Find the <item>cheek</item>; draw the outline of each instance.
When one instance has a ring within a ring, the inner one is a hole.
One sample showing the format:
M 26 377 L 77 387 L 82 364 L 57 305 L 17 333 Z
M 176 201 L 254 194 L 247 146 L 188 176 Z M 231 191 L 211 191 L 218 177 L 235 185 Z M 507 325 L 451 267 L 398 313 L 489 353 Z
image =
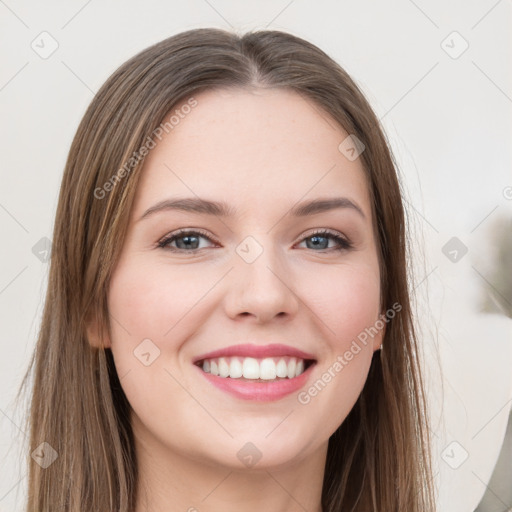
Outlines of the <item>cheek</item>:
M 109 309 L 113 317 L 118 320 L 113 327 L 119 335 L 118 339 L 127 337 L 120 331 L 121 325 L 130 334 L 130 338 L 141 340 L 147 338 L 154 339 L 156 343 L 160 344 L 172 339 L 175 330 L 186 317 L 200 298 L 207 290 L 205 281 L 196 277 L 191 274 L 154 263 L 150 265 L 136 262 L 134 264 L 126 265 L 118 269 L 112 279 L 109 294 Z
M 108 301 L 108 305 L 111 316 L 111 348 L 122 387 L 133 409 L 138 417 L 167 423 L 166 427 L 181 428 L 187 414 L 168 417 L 169 403 L 173 404 L 173 410 L 181 410 L 191 399 L 173 378 L 180 345 L 187 337 L 193 317 L 194 307 L 208 290 L 207 283 L 204 279 L 194 279 L 191 274 L 154 263 L 148 264 L 133 258 L 131 262 L 120 262 L 111 280 Z
M 315 284 L 311 283 L 310 290 L 315 290 L 314 295 L 321 320 L 328 328 L 324 333 L 324 355 L 318 365 L 315 379 L 297 395 L 297 399 L 301 411 L 305 416 L 322 418 L 321 433 L 316 433 L 328 438 L 345 419 L 355 404 L 365 384 L 372 359 L 374 341 L 382 339 L 383 329 L 373 330 L 379 316 L 380 286 L 379 277 L 373 266 L 368 268 L 346 267 L 331 275 L 329 280 L 325 279 L 315 280 Z
M 302 283 L 304 287 L 302 293 L 305 303 L 312 307 L 326 328 L 324 332 L 326 338 L 330 340 L 331 347 L 342 351 L 355 338 L 367 328 L 373 326 L 379 317 L 380 287 L 379 275 L 374 266 L 357 265 L 330 268 L 323 272 L 319 272 Z
M 139 383 L 143 387 L 147 386 L 147 391 L 158 389 L 158 383 L 153 381 L 154 375 L 170 365 L 176 356 L 178 348 L 179 333 L 187 324 L 187 315 L 204 292 L 198 289 L 199 285 L 176 271 L 161 268 L 158 263 L 149 265 L 134 259 L 128 263 L 122 263 L 117 267 L 110 284 L 108 303 L 111 320 L 111 348 L 116 364 L 117 372 L 120 377 L 131 372 L 130 381 L 136 376 L 140 377 Z

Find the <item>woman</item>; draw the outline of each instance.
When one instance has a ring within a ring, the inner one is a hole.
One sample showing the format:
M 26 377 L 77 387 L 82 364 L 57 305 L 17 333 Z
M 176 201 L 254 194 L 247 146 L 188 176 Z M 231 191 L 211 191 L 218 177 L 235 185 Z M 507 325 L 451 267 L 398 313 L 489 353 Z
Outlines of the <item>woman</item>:
M 364 96 L 342 68 L 311 43 L 279 31 L 258 31 L 241 36 L 215 29 L 197 29 L 178 34 L 141 52 L 121 66 L 97 93 L 76 132 L 64 173 L 55 224 L 49 283 L 40 335 L 33 361 L 34 383 L 30 416 L 31 450 L 27 512 L 47 510 L 79 511 L 270 510 L 423 512 L 433 510 L 427 417 L 409 300 L 403 207 L 394 163 L 379 123 Z

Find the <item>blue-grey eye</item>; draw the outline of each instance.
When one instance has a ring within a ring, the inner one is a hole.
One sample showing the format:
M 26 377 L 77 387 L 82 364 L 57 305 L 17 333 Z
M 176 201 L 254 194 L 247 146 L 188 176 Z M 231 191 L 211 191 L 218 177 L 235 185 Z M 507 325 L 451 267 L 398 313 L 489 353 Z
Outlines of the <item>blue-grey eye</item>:
M 338 250 L 342 250 L 349 249 L 351 246 L 350 242 L 338 234 L 327 231 L 321 231 L 308 236 L 302 241 L 306 241 L 307 248 L 311 249 L 330 250 L 328 249 Z M 333 240 L 337 243 L 338 247 L 329 247 L 329 240 Z M 307 241 L 310 240 L 310 243 Z
M 202 248 L 204 247 L 199 247 L 201 238 L 212 241 L 210 237 L 198 231 L 190 231 L 182 230 L 182 231 L 169 235 L 163 239 L 158 243 L 158 247 L 165 248 L 174 251 L 178 251 L 191 252 Z M 176 243 L 176 247 L 171 247 L 170 244 L 174 242 Z

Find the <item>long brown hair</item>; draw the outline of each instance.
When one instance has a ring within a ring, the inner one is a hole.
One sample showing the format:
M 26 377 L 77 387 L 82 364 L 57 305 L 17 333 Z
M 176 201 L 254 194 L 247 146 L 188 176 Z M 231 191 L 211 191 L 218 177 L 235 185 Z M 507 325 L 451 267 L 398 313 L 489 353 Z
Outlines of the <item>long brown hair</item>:
M 111 329 L 106 297 L 110 278 L 124 240 L 130 211 L 144 159 L 140 151 L 173 108 L 205 90 L 232 87 L 286 88 L 299 94 L 366 145 L 361 157 L 368 181 L 378 242 L 381 275 L 381 304 L 384 311 L 399 303 L 402 310 L 386 327 L 382 350 L 375 351 L 365 387 L 347 418 L 329 440 L 322 496 L 323 512 L 428 512 L 433 510 L 428 422 L 418 348 L 412 318 L 408 286 L 407 233 L 396 166 L 379 122 L 357 85 L 339 65 L 313 44 L 287 33 L 276 31 L 255 31 L 240 35 L 217 29 L 204 28 L 182 32 L 144 50 L 119 67 L 99 90 L 85 113 L 72 143 L 63 176 L 56 216 L 48 285 L 42 322 L 35 352 L 20 389 L 24 389 L 33 372 L 30 409 L 26 419 L 30 434 L 30 453 L 44 441 L 54 449 L 58 458 L 44 469 L 35 457 L 27 457 L 29 468 L 27 512 L 134 511 L 138 475 L 128 402 L 121 387 L 110 350 L 89 345 L 87 332 L 92 318 L 107 332 Z

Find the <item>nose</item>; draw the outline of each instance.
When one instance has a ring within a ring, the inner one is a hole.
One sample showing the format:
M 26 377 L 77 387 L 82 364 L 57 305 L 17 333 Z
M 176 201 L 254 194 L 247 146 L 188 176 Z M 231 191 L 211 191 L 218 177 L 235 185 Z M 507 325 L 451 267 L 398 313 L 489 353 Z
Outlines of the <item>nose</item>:
M 249 317 L 257 323 L 266 323 L 275 318 L 291 318 L 295 316 L 298 310 L 300 301 L 294 288 L 293 278 L 283 262 L 267 244 L 258 257 L 253 261 L 247 260 L 237 254 L 234 255 L 234 269 L 229 274 L 228 290 L 226 294 L 225 308 L 229 318 L 238 319 L 244 317 Z

